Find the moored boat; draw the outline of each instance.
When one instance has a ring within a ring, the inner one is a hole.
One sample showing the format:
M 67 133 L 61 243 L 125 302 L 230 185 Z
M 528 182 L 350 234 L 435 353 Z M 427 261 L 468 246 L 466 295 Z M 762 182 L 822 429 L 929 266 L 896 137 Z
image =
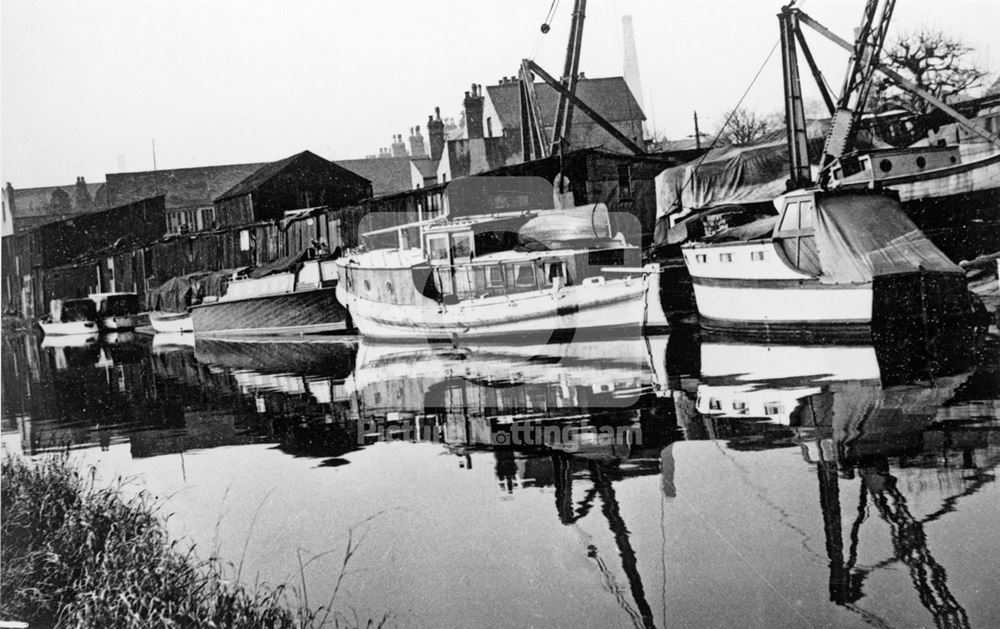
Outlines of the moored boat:
M 193 321 L 190 313 L 186 312 L 175 313 L 156 311 L 149 314 L 150 325 L 156 333 L 188 333 L 193 332 Z
M 827 338 L 870 337 L 874 325 L 882 329 L 897 323 L 944 324 L 965 322 L 973 310 L 963 271 L 930 242 L 903 213 L 897 200 L 886 194 L 860 192 L 838 193 L 806 188 L 778 197 L 779 216 L 723 231 L 703 241 L 683 246 L 683 255 L 692 279 L 700 321 L 706 329 L 766 334 L 770 338 L 793 337 Z
M 625 243 L 622 236 L 612 237 L 606 207 L 598 204 L 586 207 L 448 217 L 393 228 L 400 233 L 399 248 L 350 254 L 338 261 L 338 295 L 361 334 L 371 338 L 402 340 L 476 338 L 535 337 L 541 342 L 553 335 L 625 332 L 666 326 L 659 300 L 657 265 L 639 266 L 640 249 Z M 411 229 L 420 232 L 417 238 L 408 240 L 403 236 Z
M 178 333 L 193 332 L 193 324 L 189 309 L 194 304 L 198 303 L 205 295 L 202 280 L 210 273 L 204 271 L 171 278 L 149 293 L 146 304 L 149 308 L 149 322 L 154 331 L 165 333 Z
M 54 300 L 50 301 L 50 312 L 38 322 L 46 337 L 63 336 L 92 336 L 96 337 L 99 331 L 98 325 L 96 321 L 97 315 L 95 304 L 89 298 L 81 299 Z
M 105 331 L 130 330 L 136 327 L 140 309 L 138 295 L 133 292 L 106 292 L 102 293 L 93 293 L 88 296 L 94 302 L 97 313 L 97 322 L 100 329 Z
M 344 309 L 338 302 L 335 289 L 337 282 L 333 258 L 306 259 L 305 253 L 285 258 L 253 270 L 246 276 L 241 275 L 229 281 L 223 295 L 217 298 L 207 297 L 199 304 L 192 306 L 191 313 L 194 334 L 201 336 L 264 335 L 300 335 L 343 331 L 347 326 Z

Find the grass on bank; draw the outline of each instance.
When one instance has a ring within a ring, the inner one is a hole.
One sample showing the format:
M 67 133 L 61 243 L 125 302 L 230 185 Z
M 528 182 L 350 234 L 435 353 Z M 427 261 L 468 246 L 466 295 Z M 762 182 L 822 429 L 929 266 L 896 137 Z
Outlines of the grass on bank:
M 81 474 L 65 454 L 32 461 L 3 452 L 0 496 L 0 620 L 26 621 L 33 627 L 242 627 L 307 628 L 344 625 L 345 618 L 332 612 L 333 597 L 326 607 L 311 609 L 305 602 L 305 591 L 297 592 L 285 586 L 249 588 L 222 577 L 226 567 L 216 556 L 203 560 L 168 537 L 158 506 L 145 494 L 127 498 L 117 487 L 97 487 L 93 469 Z M 342 575 L 354 549 L 349 542 Z M 382 626 L 383 622 L 368 622 L 366 626 Z

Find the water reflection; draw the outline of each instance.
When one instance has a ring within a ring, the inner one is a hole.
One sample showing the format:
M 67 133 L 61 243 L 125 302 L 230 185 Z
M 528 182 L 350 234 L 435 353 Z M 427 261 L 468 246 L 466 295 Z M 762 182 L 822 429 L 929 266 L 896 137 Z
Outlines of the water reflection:
M 501 499 L 529 512 L 527 496 L 544 495 L 548 519 L 578 537 L 578 553 L 591 565 L 608 614 L 640 627 L 678 624 L 676 597 L 696 596 L 698 588 L 667 580 L 667 558 L 679 552 L 664 540 L 656 550 L 651 535 L 687 508 L 704 518 L 700 495 L 743 483 L 752 490 L 739 500 L 756 501 L 781 524 L 751 526 L 760 548 L 780 549 L 769 561 L 795 567 L 789 583 L 810 582 L 808 551 L 801 561 L 789 555 L 781 529 L 792 522 L 806 550 L 812 525 L 822 538 L 824 598 L 865 625 L 914 624 L 926 617 L 897 607 L 881 582 L 902 568 L 923 611 L 939 626 L 970 626 L 971 607 L 950 576 L 968 567 L 939 558 L 957 540 L 930 524 L 946 518 L 991 483 L 1000 460 L 1000 428 L 995 417 L 1000 392 L 995 339 L 984 342 L 965 333 L 924 346 L 922 359 L 870 345 L 785 346 L 700 338 L 681 329 L 670 336 L 520 347 L 387 345 L 344 340 L 206 341 L 184 338 L 105 338 L 72 347 L 46 347 L 33 337 L 3 337 L 4 432 L 16 431 L 26 455 L 62 448 L 100 449 L 127 443 L 131 457 L 141 459 L 223 447 L 265 444 L 288 456 L 314 459 L 317 469 L 361 464 L 366 451 L 389 441 L 436 447 L 454 463 L 452 476 L 487 468 Z M 780 483 L 746 469 L 756 455 L 781 470 L 788 452 L 797 453 L 796 474 Z M 705 574 L 718 578 L 732 566 L 686 565 L 692 584 Z M 851 622 L 818 604 L 806 613 L 818 624 Z M 716 501 L 710 508 L 733 517 L 734 505 Z M 448 507 L 459 522 L 466 515 L 458 498 Z M 753 603 L 733 593 L 736 608 Z M 504 596 L 484 588 L 482 597 Z M 998 563 L 995 548 L 985 562 Z M 992 608 L 975 609 L 989 619 Z M 447 485 L 425 490 L 450 492 Z

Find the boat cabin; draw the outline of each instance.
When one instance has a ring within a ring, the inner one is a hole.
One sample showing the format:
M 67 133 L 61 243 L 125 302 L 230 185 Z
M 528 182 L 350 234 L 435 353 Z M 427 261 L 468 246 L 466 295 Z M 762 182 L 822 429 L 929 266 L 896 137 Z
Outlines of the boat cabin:
M 79 299 L 71 299 L 63 300 L 55 299 L 50 301 L 50 320 L 54 323 L 65 323 L 85 321 L 95 321 L 97 317 L 97 310 L 94 302 L 89 298 L 83 298 Z
M 93 293 L 89 295 L 90 300 L 94 303 L 98 315 L 102 317 L 124 317 L 137 314 L 141 311 L 139 298 L 136 292 L 107 292 L 105 293 Z
M 831 180 L 837 184 L 849 184 L 861 182 L 875 183 L 904 176 L 915 175 L 961 164 L 961 154 L 958 146 L 927 146 L 923 147 L 876 149 L 850 153 L 836 162 L 831 168 Z

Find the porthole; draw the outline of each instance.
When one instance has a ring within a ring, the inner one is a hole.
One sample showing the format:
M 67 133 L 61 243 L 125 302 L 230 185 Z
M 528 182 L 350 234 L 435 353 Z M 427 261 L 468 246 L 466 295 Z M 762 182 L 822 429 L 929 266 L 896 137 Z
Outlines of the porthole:
M 891 160 L 887 159 L 882 159 L 879 164 L 881 171 L 887 173 L 891 171 L 893 166 Z
M 924 168 L 926 165 L 926 160 L 924 156 L 918 156 L 916 159 L 916 164 L 918 168 Z
M 952 155 L 950 158 L 950 163 L 952 164 L 956 164 L 957 162 L 958 161 L 956 156 Z
M 364 290 L 369 293 L 371 289 L 371 285 L 369 280 L 368 279 L 364 279 L 363 284 Z

